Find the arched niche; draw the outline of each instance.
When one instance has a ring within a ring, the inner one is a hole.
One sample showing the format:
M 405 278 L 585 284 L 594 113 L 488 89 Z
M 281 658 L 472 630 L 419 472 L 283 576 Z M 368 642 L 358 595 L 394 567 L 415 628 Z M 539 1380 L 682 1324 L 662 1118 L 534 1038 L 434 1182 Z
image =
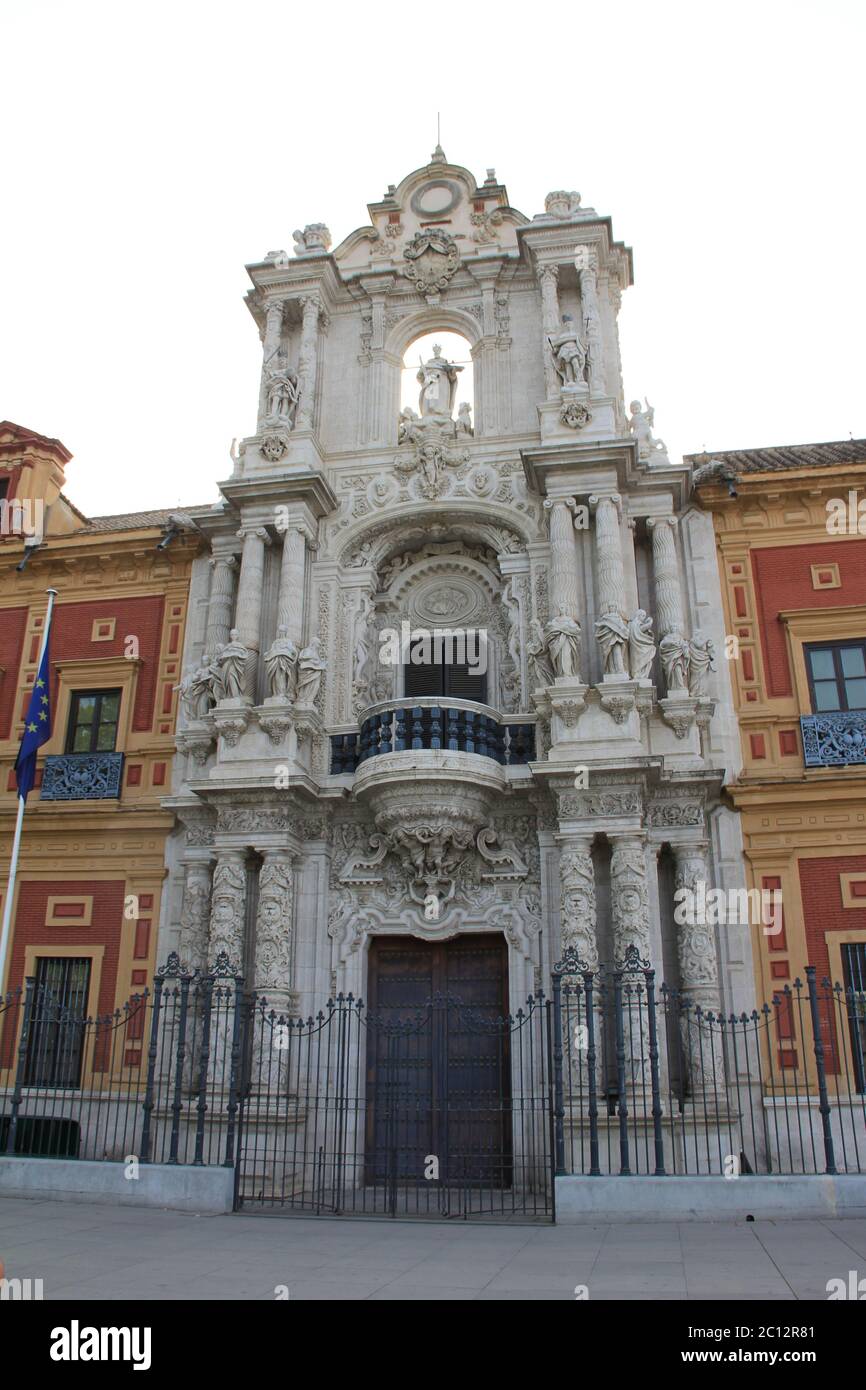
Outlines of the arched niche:
M 388 376 L 386 390 L 390 418 L 393 422 L 393 438 L 396 442 L 401 405 L 402 376 L 408 352 L 419 339 L 440 333 L 455 333 L 466 342 L 468 352 L 475 366 L 477 347 L 481 340 L 480 324 L 473 314 L 463 309 L 441 306 L 433 309 L 427 308 L 410 313 L 393 325 L 385 340 L 385 360 L 388 365 Z M 480 419 L 482 414 L 482 403 L 480 399 L 478 373 L 473 370 L 473 389 L 469 398 L 473 421 Z

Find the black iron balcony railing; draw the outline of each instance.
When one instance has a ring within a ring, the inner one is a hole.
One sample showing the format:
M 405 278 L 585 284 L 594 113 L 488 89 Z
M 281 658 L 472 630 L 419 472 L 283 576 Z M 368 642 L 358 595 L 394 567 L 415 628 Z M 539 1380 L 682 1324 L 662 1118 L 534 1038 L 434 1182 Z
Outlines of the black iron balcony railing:
M 123 754 L 119 752 L 52 755 L 45 758 L 40 800 L 61 801 L 104 799 L 120 797 L 123 763 Z
M 488 757 L 503 765 L 524 765 L 535 758 L 535 729 L 533 724 L 506 722 L 486 707 L 455 699 L 443 704 L 429 698 L 396 703 L 368 716 L 362 723 L 359 731 L 331 736 L 331 773 L 354 773 L 363 762 L 382 754 L 419 750 L 457 751 Z
M 805 765 L 809 767 L 831 767 L 866 763 L 866 711 L 858 712 L 834 712 L 802 717 L 800 721 Z

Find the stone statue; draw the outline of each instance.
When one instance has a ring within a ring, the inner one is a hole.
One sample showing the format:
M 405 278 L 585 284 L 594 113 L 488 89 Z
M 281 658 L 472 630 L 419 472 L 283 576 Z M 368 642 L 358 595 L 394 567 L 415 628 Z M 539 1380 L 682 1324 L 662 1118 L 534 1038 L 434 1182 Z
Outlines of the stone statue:
M 549 620 L 544 630 L 547 653 L 555 675 L 580 680 L 579 664 L 581 631 L 579 623 L 565 612 L 564 606 L 560 605 L 556 616 Z
M 607 612 L 595 623 L 595 635 L 601 647 L 603 656 L 603 675 L 626 675 L 625 651 L 629 636 L 629 630 L 621 615 L 616 612 Z
M 407 442 L 411 442 L 414 438 L 419 418 L 417 414 L 413 409 L 406 407 L 400 413 L 398 424 L 398 445 Z
M 690 656 L 690 645 L 681 632 L 675 629 L 664 636 L 659 645 L 659 652 L 663 666 L 668 694 L 679 692 L 683 694 L 688 692 Z
M 297 689 L 296 704 L 303 706 L 311 706 L 315 702 L 327 664 L 320 654 L 319 639 L 315 639 L 299 653 L 297 665 Z
M 457 429 L 458 433 L 462 432 L 469 436 L 474 436 L 474 430 L 471 417 L 471 406 L 466 402 L 462 402 L 458 408 Z
M 180 699 L 189 721 L 196 721 L 205 717 L 217 697 L 214 691 L 214 673 L 209 654 L 203 654 L 199 668 L 192 667 L 174 689 L 180 692 Z
M 450 363 L 441 356 L 441 346 L 434 343 L 433 350 L 434 356 L 425 363 L 421 363 L 416 378 L 421 388 L 419 395 L 419 408 L 422 419 L 431 416 L 452 416 L 458 381 L 458 374 L 463 368 Z
M 647 459 L 654 455 L 667 460 L 667 450 L 663 441 L 655 439 L 652 433 L 654 422 L 654 408 L 645 400 L 645 410 L 641 410 L 640 401 L 635 400 L 630 403 L 630 413 L 629 428 L 638 445 L 638 455 L 640 459 Z
M 530 628 L 532 640 L 527 647 L 530 669 L 530 675 L 536 687 L 540 686 L 545 687 L 552 685 L 555 677 L 555 672 L 551 661 L 547 643 L 540 621 L 536 617 L 530 624 Z
M 287 635 L 286 625 L 279 625 L 275 639 L 266 653 L 264 660 L 270 695 L 287 703 L 294 699 L 297 676 L 298 653 L 295 644 Z
M 246 646 L 240 641 L 238 629 L 231 629 L 229 642 L 221 648 L 214 662 L 215 678 L 215 687 L 220 699 L 246 699 L 247 670 L 250 654 Z
M 709 674 L 716 669 L 714 659 L 715 654 L 714 643 L 699 629 L 694 634 L 688 646 L 689 660 L 689 694 L 696 698 L 707 698 L 709 694 Z
M 653 638 L 652 620 L 645 610 L 639 609 L 630 620 L 628 628 L 629 638 L 629 666 L 632 680 L 649 680 L 650 670 L 657 650 Z
M 266 370 L 266 418 L 271 422 L 292 426 L 299 396 L 298 375 L 287 366 L 286 352 L 278 351 L 269 360 Z
M 297 230 L 293 231 L 293 238 L 296 256 L 325 253 L 331 248 L 331 233 L 324 223 L 307 224 L 303 231 Z
M 364 594 L 354 623 L 353 668 L 353 688 L 358 692 L 367 689 L 367 667 L 369 659 L 369 629 L 373 611 L 373 604 L 369 595 Z
M 563 385 L 583 383 L 586 364 L 586 349 L 570 314 L 562 314 L 562 330 L 553 339 L 548 339 L 553 358 L 555 369 Z

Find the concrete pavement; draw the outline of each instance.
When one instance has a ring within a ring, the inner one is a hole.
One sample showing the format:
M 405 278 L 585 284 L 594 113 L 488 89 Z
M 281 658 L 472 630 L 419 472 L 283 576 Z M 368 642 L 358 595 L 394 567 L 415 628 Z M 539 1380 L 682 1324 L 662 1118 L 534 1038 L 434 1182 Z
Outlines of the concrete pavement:
M 43 1278 L 45 1299 L 95 1300 L 160 1299 L 273 1300 L 279 1287 L 293 1300 L 575 1300 L 575 1285 L 586 1285 L 590 1300 L 826 1300 L 827 1279 L 846 1278 L 851 1269 L 866 1277 L 866 1219 L 705 1223 L 602 1224 L 582 1226 L 484 1225 L 239 1215 L 196 1216 L 184 1213 L 40 1200 L 0 1200 L 0 1254 L 8 1277 Z

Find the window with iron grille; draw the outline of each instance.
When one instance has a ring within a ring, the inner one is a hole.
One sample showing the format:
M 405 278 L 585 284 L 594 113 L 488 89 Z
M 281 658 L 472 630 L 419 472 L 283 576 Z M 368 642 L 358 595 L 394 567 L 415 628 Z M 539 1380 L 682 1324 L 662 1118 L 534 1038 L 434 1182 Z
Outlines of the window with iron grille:
M 866 1092 L 866 942 L 842 945 L 843 981 L 848 1010 L 853 1067 L 858 1094 Z
M 25 1063 L 24 1082 L 25 1086 L 75 1088 L 80 1085 L 86 1023 L 86 1015 L 91 966 L 91 958 L 38 958 Z
M 813 714 L 838 711 L 857 711 L 866 709 L 866 638 L 841 642 L 808 644 L 805 649 Z
M 115 751 L 121 694 L 120 690 L 77 691 L 72 694 L 66 742 L 66 753 L 110 752 Z

